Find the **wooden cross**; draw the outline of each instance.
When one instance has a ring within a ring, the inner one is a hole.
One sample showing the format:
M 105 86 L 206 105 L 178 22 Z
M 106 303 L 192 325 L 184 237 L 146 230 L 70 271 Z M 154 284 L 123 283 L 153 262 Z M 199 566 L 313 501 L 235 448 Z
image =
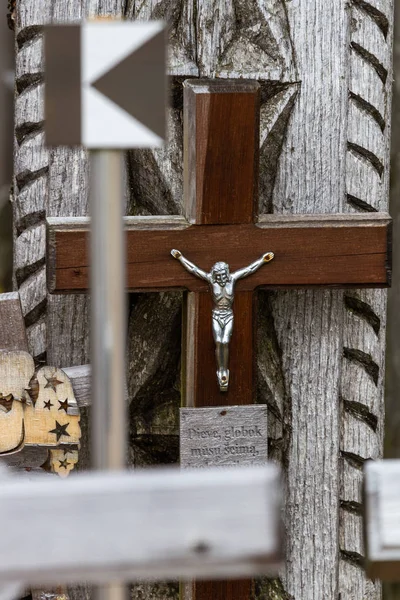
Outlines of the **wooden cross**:
M 392 581 L 400 581 L 400 460 L 384 460 L 375 462 L 367 461 L 364 470 L 364 527 L 366 554 L 366 569 L 369 577 Z
M 254 403 L 255 398 L 254 375 L 255 288 L 323 287 L 387 287 L 390 282 L 390 218 L 387 214 L 335 215 L 258 215 L 259 85 L 254 81 L 192 80 L 184 83 L 184 216 L 142 217 L 126 218 L 127 246 L 127 285 L 130 291 L 140 291 L 182 289 L 187 290 L 184 315 L 185 328 L 183 372 L 184 404 L 197 407 Z M 269 250 L 275 254 L 274 260 L 251 276 L 238 282 L 234 305 L 235 324 L 230 349 L 230 387 L 222 394 L 217 384 L 211 321 L 212 303 L 207 283 L 190 275 L 170 255 L 171 248 L 177 248 L 192 261 L 207 271 L 217 261 L 226 261 L 233 271 L 249 264 Z M 89 268 L 87 251 L 88 219 L 48 218 L 48 285 L 53 293 L 87 292 Z M 251 593 L 251 582 L 242 580 L 234 585 L 228 582 L 198 583 L 194 588 L 196 600 L 212 598 L 247 600 Z

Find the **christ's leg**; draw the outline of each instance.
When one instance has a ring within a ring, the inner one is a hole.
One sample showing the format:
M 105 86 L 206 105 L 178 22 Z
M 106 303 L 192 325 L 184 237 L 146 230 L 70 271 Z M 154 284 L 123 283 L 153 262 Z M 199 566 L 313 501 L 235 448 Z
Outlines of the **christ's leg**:
M 221 326 L 217 319 L 213 319 L 213 333 L 216 346 L 217 375 L 220 388 L 220 391 L 227 391 L 229 383 L 229 371 L 228 367 L 229 363 L 229 342 L 231 337 L 233 324 L 233 318 L 224 325 L 226 326 Z

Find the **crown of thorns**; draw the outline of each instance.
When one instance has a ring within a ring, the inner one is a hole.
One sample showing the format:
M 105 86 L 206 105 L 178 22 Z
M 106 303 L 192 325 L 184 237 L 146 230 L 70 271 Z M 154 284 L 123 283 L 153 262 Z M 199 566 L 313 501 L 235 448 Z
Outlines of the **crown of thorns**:
M 212 273 L 227 272 L 229 272 L 229 266 L 227 263 L 223 262 L 216 262 L 212 268 Z

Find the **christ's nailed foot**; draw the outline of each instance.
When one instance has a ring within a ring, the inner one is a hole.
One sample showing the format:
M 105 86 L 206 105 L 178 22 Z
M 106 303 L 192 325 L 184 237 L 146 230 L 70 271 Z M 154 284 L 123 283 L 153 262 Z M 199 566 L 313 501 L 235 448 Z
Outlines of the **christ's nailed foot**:
M 179 250 L 175 249 L 173 249 L 171 250 L 171 254 L 175 259 L 179 259 L 182 255 L 182 254 Z

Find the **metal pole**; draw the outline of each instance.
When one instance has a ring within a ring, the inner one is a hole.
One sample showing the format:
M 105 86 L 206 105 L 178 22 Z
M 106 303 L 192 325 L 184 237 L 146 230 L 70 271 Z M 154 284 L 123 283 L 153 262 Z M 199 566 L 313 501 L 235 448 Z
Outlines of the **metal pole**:
M 91 334 L 93 408 L 91 413 L 92 431 L 92 464 L 95 469 L 110 470 L 121 470 L 125 468 L 127 437 L 126 424 L 125 347 L 126 325 L 125 302 L 125 248 L 123 228 L 124 181 L 123 172 L 123 153 L 119 151 L 99 151 L 91 151 L 90 172 L 91 250 Z M 119 584 L 111 584 L 97 589 L 97 600 L 126 600 L 126 587 Z

